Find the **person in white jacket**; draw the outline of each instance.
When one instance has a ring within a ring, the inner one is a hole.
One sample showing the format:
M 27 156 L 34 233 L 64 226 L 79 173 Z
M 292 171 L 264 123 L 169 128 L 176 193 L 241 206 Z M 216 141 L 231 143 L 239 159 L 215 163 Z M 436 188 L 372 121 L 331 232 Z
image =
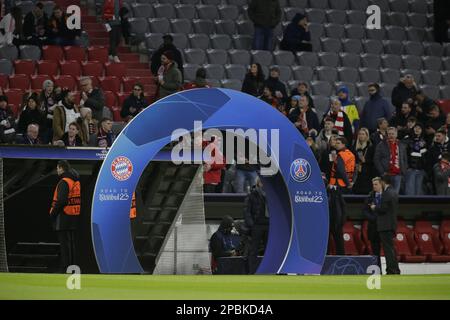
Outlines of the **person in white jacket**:
M 18 7 L 12 7 L 11 12 L 7 14 L 1 19 L 0 24 L 0 45 L 4 45 L 5 44 L 9 45 L 13 44 L 13 42 L 14 38 L 18 38 L 15 33 L 16 29 L 16 18 L 14 17 L 21 17 L 21 9 Z

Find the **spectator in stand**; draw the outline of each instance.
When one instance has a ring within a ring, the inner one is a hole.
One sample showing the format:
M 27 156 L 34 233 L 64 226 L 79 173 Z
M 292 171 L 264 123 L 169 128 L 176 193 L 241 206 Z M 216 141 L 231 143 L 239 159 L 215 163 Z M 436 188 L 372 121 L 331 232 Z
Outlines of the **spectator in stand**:
M 46 44 L 47 40 L 47 35 L 48 19 L 46 14 L 43 10 L 43 4 L 39 1 L 35 6 L 32 11 L 27 14 L 24 19 L 23 28 L 24 37 L 27 44 L 36 45 L 41 47 L 42 45 Z
M 39 99 L 41 104 L 40 109 L 46 118 L 46 122 L 45 126 L 46 132 L 41 132 L 43 142 L 46 143 L 50 142 L 52 140 L 53 132 L 53 112 L 55 108 L 58 101 L 54 89 L 54 83 L 50 80 L 45 80 L 43 83 L 43 89 L 40 94 Z
M 14 140 L 16 132 L 15 131 L 15 122 L 14 115 L 12 109 L 8 105 L 8 98 L 4 95 L 0 95 L 0 143 L 10 143 Z
M 304 96 L 308 97 L 308 103 L 309 107 L 315 111 L 314 101 L 313 100 L 308 90 L 309 90 L 308 84 L 305 82 L 299 82 L 296 88 L 291 91 L 291 97 L 294 96 Z
M 217 137 L 213 136 L 209 142 L 206 141 L 203 143 L 203 147 L 211 151 L 210 156 L 211 158 L 203 163 L 204 193 L 214 193 L 219 192 L 218 187 L 221 182 L 221 177 L 222 171 L 225 167 L 225 159 L 223 155 L 220 150 L 218 143 L 216 140 Z
M 172 51 L 165 51 L 161 56 L 161 65 L 158 71 L 158 79 L 157 77 L 158 85 L 158 99 L 160 99 L 170 95 L 178 91 L 182 88 L 182 75 L 179 69 L 176 61 L 174 61 L 174 55 Z
M 93 88 L 92 81 L 90 77 L 82 77 L 80 80 L 81 93 L 81 97 L 80 106 L 90 108 L 92 111 L 94 119 L 100 121 L 103 116 L 103 110 L 105 106 L 105 99 L 102 91 L 98 88 Z
M 434 24 L 434 29 L 433 27 L 435 41 L 441 43 L 450 42 L 449 34 L 450 24 L 450 11 L 448 5 L 448 0 L 433 0 Z
M 320 162 L 321 152 L 321 150 L 319 146 L 316 142 L 317 132 L 315 129 L 312 129 L 308 134 L 305 139 L 305 140 L 307 144 L 310 148 L 313 153 L 315 158 L 318 161 L 316 162 Z
M 353 187 L 353 193 L 358 194 L 362 194 L 366 195 L 371 191 L 372 185 L 371 181 L 375 175 L 375 169 L 373 161 L 374 156 L 375 148 L 370 140 L 368 128 L 359 128 L 358 135 L 355 144 L 351 151 L 352 151 L 355 156 L 356 160 L 356 169 L 355 174 L 356 176 Z
M 117 63 L 121 62 L 117 54 L 117 48 L 120 42 L 121 35 L 120 9 L 122 6 L 122 0 L 105 0 L 103 4 L 103 20 L 106 24 L 109 37 L 109 60 Z
M 440 108 L 436 105 L 432 105 L 434 106 L 431 106 L 427 116 L 428 116 L 428 120 L 425 124 L 425 130 L 427 141 L 431 142 L 437 130 L 438 130 L 446 124 L 446 119 L 443 113 L 441 113 Z
M 297 13 L 293 18 L 290 24 L 286 28 L 283 34 L 283 38 L 280 44 L 280 50 L 291 51 L 295 54 L 296 52 L 307 51 L 312 52 L 311 35 L 309 29 L 309 25 L 306 16 L 301 13 Z
M 13 44 L 17 46 L 21 44 L 19 42 L 22 37 L 20 36 L 22 29 L 22 16 L 21 9 L 17 6 L 12 8 L 10 13 L 6 14 L 0 21 L 0 45 L 11 45 Z
M 328 117 L 326 117 L 323 121 L 324 125 L 323 128 L 319 133 L 316 139 L 316 143 L 321 151 L 322 152 L 326 150 L 328 145 L 329 141 L 333 134 L 334 122 L 332 118 Z
M 55 5 L 52 15 L 49 20 L 48 33 L 48 43 L 56 45 L 64 46 L 75 45 L 75 38 L 80 36 L 80 30 L 75 29 L 70 31 L 67 26 L 67 17 L 64 13 L 61 7 Z M 77 32 L 78 34 L 74 33 Z
M 286 110 L 288 111 L 288 115 L 289 114 L 293 111 L 299 107 L 300 97 L 299 95 L 292 95 L 290 98 L 289 102 L 289 106 L 287 106 Z
M 320 126 L 317 114 L 309 107 L 308 103 L 309 101 L 307 96 L 293 96 L 298 98 L 299 102 L 298 107 L 294 108 L 290 110 L 288 116 L 291 121 L 299 130 L 304 136 L 304 137 L 308 136 L 312 129 L 315 131 L 315 135 L 317 136 L 320 130 Z
M 131 28 L 130 24 L 128 20 L 129 16 L 129 10 L 125 7 L 121 7 L 119 13 L 121 25 L 121 30 L 124 40 L 125 44 L 130 45 L 130 37 L 131 39 L 130 28 Z
M 69 124 L 76 121 L 80 116 L 79 107 L 75 103 L 75 93 L 66 89 L 62 94 L 63 99 L 59 102 L 54 110 L 53 119 L 53 141 L 61 140 L 65 132 L 69 131 Z
M 373 83 L 368 85 L 368 90 L 370 97 L 369 101 L 366 102 L 363 109 L 360 125 L 369 129 L 369 132 L 372 133 L 377 130 L 377 119 L 381 118 L 385 118 L 389 121 L 392 117 L 392 109 L 388 101 L 382 98 L 380 91 L 380 87 L 377 83 Z
M 427 161 L 428 156 L 427 153 L 427 143 L 424 136 L 424 130 L 422 124 L 416 123 L 413 129 L 413 135 L 404 143 L 407 143 L 408 161 L 408 169 L 405 176 L 405 194 L 410 196 L 423 195 L 424 193 L 423 183 L 426 175 Z
M 234 185 L 234 189 L 236 193 L 243 193 L 250 190 L 256 183 L 257 173 L 256 161 L 253 157 L 252 159 L 249 154 L 241 154 L 238 153 L 236 157 L 236 169 Z M 249 151 L 249 144 L 247 140 L 245 150 L 248 153 Z
M 123 119 L 128 122 L 133 118 L 149 105 L 148 101 L 144 98 L 144 88 L 142 84 L 136 83 L 133 87 L 133 92 L 124 100 L 120 114 Z
M 324 119 L 328 117 L 329 118 L 333 119 L 334 123 L 334 127 L 338 132 L 338 136 L 344 136 L 349 144 L 352 144 L 353 137 L 352 126 L 350 121 L 347 115 L 344 111 L 338 98 L 332 98 L 330 108 L 328 112 L 324 116 L 322 123 L 322 128 L 324 125 Z
M 259 63 L 254 63 L 250 65 L 249 70 L 244 79 L 241 91 L 256 97 L 260 97 L 263 93 L 265 80 L 265 76 L 261 66 Z
M 80 135 L 82 139 L 84 145 L 95 146 L 98 129 L 98 121 L 93 118 L 91 108 L 84 107 L 80 109 L 79 125 L 80 127 Z
M 194 81 L 188 83 L 183 86 L 183 90 L 186 90 L 198 88 L 210 88 L 211 86 L 207 83 L 206 78 L 206 69 L 201 67 L 202 68 L 198 68 L 196 72 L 196 77 Z
M 26 132 L 29 124 L 33 123 L 38 124 L 39 128 L 45 128 L 46 120 L 44 115 L 39 108 L 39 102 L 37 94 L 33 93 L 27 100 L 26 104 L 24 108 L 19 117 L 18 128 L 18 132 L 22 134 Z M 45 131 L 44 129 L 40 132 Z
M 248 7 L 248 15 L 254 26 L 254 35 L 252 49 L 255 50 L 261 50 L 272 51 L 273 49 L 274 28 L 280 23 L 282 15 L 280 4 L 278 0 L 251 0 Z
M 40 139 L 39 138 L 39 126 L 36 124 L 32 123 L 28 125 L 26 133 L 18 138 L 16 141 L 17 144 L 35 145 L 39 145 L 42 144 Z
M 161 57 L 164 53 L 169 51 L 172 52 L 173 61 L 176 62 L 177 66 L 183 76 L 183 61 L 181 52 L 177 48 L 173 43 L 173 37 L 169 34 L 163 36 L 163 44 L 152 54 L 151 61 L 151 65 L 150 67 L 153 75 L 158 76 L 158 72 L 162 64 Z
M 375 148 L 377 147 L 380 142 L 385 140 L 387 136 L 387 130 L 389 127 L 389 122 L 384 118 L 381 118 L 377 119 L 377 130 L 370 135 L 370 139 Z
M 285 104 L 287 101 L 288 97 L 285 84 L 281 81 L 279 80 L 280 72 L 279 68 L 273 66 L 270 70 L 270 74 L 268 78 L 265 82 L 265 86 L 269 87 L 273 93 L 280 103 L 281 104 Z
M 450 152 L 443 152 L 440 161 L 433 166 L 434 184 L 435 184 L 436 194 L 439 195 L 450 196 Z
M 263 95 L 258 98 L 270 105 L 276 109 L 281 111 L 282 112 L 284 111 L 278 99 L 274 96 L 273 92 L 270 87 L 266 86 L 265 86 L 263 91 Z
M 112 133 L 112 129 L 113 121 L 109 118 L 104 118 L 100 121 L 99 125 L 99 129 L 97 135 L 97 146 L 102 148 L 111 147 L 113 142 L 114 142 L 115 137 L 113 131 Z
M 402 77 L 396 87 L 392 90 L 391 101 L 396 110 L 396 115 L 400 115 L 402 106 L 405 103 L 409 103 L 414 99 L 418 89 L 413 76 L 410 74 L 408 74 Z M 414 109 L 410 110 L 415 113 Z
M 396 115 L 391 119 L 390 124 L 392 126 L 397 128 L 398 132 L 399 139 L 402 139 L 408 134 L 409 130 L 407 126 L 407 121 L 409 117 L 414 116 L 413 112 L 412 111 L 412 104 L 408 103 L 409 102 L 404 102 L 401 107 L 400 113 L 396 113 Z
M 435 101 L 428 97 L 423 91 L 420 90 L 416 92 L 415 100 L 417 119 L 423 123 L 427 122 L 429 118 L 428 116 L 431 109 L 434 105 L 437 105 Z
M 412 116 L 410 116 L 409 118 L 408 116 L 406 127 L 406 133 L 403 137 L 404 140 L 409 139 L 414 133 L 413 131 L 414 127 L 418 122 L 416 117 Z
M 403 179 L 408 169 L 408 156 L 406 144 L 397 139 L 397 129 L 393 127 L 389 127 L 387 131 L 387 140 L 384 140 L 376 146 L 374 158 L 375 167 L 380 176 L 387 175 L 391 176 L 392 180 L 392 186 L 397 193 L 400 193 Z
M 320 157 L 321 161 L 320 162 L 320 168 L 327 181 L 330 179 L 331 172 L 331 168 L 333 164 L 335 158 L 337 154 L 337 152 L 335 147 L 338 136 L 337 132 L 330 137 L 326 150 L 323 151 Z
M 444 152 L 450 152 L 450 140 L 444 128 L 438 130 L 435 134 L 433 143 L 429 149 L 429 160 L 428 164 L 431 168 L 432 167 L 437 163 L 440 161 L 441 157 Z
M 222 257 L 227 257 L 236 256 L 237 252 L 235 247 L 233 243 L 233 236 L 232 231 L 234 227 L 234 219 L 230 216 L 225 216 L 222 220 L 220 225 L 218 229 L 211 237 L 210 241 L 211 261 L 211 269 L 213 274 L 217 274 L 218 263 L 217 260 Z
M 73 122 L 69 124 L 69 131 L 65 132 L 61 139 L 65 146 L 68 147 L 78 147 L 83 146 L 83 142 L 79 134 L 80 130 L 80 128 L 76 122 Z
M 350 99 L 350 95 L 349 90 L 346 86 L 342 86 L 338 88 L 337 93 L 340 102 L 344 111 L 347 115 L 349 119 L 351 124 L 352 124 L 353 132 L 356 132 L 359 126 L 359 113 L 357 108 L 354 102 Z

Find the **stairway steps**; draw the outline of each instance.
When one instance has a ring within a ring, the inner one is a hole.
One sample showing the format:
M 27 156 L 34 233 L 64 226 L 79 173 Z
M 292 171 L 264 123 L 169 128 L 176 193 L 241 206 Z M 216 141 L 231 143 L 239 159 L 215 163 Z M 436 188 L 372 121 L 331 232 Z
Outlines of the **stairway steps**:
M 109 39 L 107 38 L 89 38 L 90 42 L 90 45 L 103 46 L 108 46 L 109 44 Z
M 123 62 L 130 62 L 139 63 L 140 59 L 140 57 L 138 54 L 134 53 L 119 53 L 119 57 L 122 63 Z M 148 65 L 144 63 L 136 68 L 140 68 L 143 67 L 143 68 L 148 67 Z
M 106 31 L 102 30 L 91 30 L 87 31 L 89 37 L 96 38 L 108 38 L 108 33 Z

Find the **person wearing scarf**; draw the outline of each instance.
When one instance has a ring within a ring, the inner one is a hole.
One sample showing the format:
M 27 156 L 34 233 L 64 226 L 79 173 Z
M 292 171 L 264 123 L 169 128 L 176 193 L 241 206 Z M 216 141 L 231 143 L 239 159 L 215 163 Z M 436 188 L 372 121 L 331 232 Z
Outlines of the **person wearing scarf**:
M 408 162 L 409 168 L 406 173 L 405 178 L 405 195 L 424 195 L 423 186 L 423 181 L 425 177 L 425 169 L 427 166 L 427 143 L 424 137 L 424 131 L 423 127 L 421 123 L 416 123 L 413 129 L 413 133 L 410 138 L 406 141 L 407 145 L 408 155 Z
M 347 115 L 352 125 L 353 131 L 355 134 L 359 126 L 359 113 L 357 108 L 354 102 L 350 100 L 350 97 L 349 90 L 346 86 L 342 86 L 338 88 L 337 94 L 342 107 L 344 111 Z
M 339 136 L 345 137 L 350 145 L 352 144 L 353 136 L 352 126 L 350 121 L 347 115 L 342 108 L 340 100 L 336 98 L 331 98 L 331 105 L 329 111 L 324 115 L 324 119 L 328 117 L 334 120 L 334 127 L 337 131 Z M 322 128 L 323 126 L 323 120 L 322 122 Z
M 450 196 L 450 152 L 444 152 L 440 161 L 434 165 L 433 170 L 434 176 L 434 180 L 436 192 L 437 195 L 443 195 Z
M 266 86 L 267 87 L 264 87 L 263 95 L 258 98 L 267 103 L 284 114 L 286 115 L 286 113 L 279 101 L 273 94 L 273 92 L 270 87 Z
M 320 126 L 319 121 L 317 115 L 308 105 L 309 101 L 307 96 L 294 96 L 292 99 L 298 100 L 298 107 L 291 109 L 288 116 L 289 118 L 304 136 L 305 138 L 309 133 L 312 129 L 316 131 L 316 137 L 319 130 L 320 132 Z

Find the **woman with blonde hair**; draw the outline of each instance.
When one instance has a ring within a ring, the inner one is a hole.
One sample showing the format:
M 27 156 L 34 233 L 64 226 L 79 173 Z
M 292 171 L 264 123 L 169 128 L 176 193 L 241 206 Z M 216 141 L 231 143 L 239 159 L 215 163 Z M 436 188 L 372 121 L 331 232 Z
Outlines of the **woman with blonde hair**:
M 375 148 L 370 140 L 370 135 L 368 129 L 363 127 L 359 129 L 356 141 L 352 149 L 356 159 L 356 177 L 353 189 L 354 194 L 368 194 L 372 189 L 372 179 L 375 175 L 374 170 L 375 172 L 373 160 L 374 156 Z

